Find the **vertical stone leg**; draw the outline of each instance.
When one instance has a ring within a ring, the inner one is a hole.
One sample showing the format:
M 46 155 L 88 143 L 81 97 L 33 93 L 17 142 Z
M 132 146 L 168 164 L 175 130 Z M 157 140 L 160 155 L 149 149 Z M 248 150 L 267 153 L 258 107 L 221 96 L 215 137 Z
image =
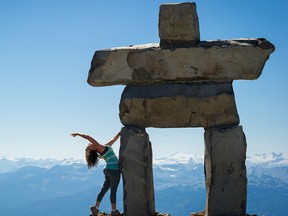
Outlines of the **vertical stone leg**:
M 124 212 L 125 216 L 134 216 L 138 215 L 145 216 L 151 216 L 155 214 L 154 184 L 153 183 L 152 160 L 152 150 L 148 135 L 145 130 L 138 127 L 125 127 L 121 133 L 121 143 L 119 155 L 119 163 L 122 174 L 123 179 L 124 195 Z
M 205 130 L 204 139 L 205 137 L 205 170 L 206 192 L 206 204 L 205 215 L 212 216 L 220 215 L 241 216 L 246 214 L 247 188 L 246 167 L 245 163 L 246 157 L 246 140 L 245 135 L 241 126 L 233 126 L 226 128 L 209 128 Z

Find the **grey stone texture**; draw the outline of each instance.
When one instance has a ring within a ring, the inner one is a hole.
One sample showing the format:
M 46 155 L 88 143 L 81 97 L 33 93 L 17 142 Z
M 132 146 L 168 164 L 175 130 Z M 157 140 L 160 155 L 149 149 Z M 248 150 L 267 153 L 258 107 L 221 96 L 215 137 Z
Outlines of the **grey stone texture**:
M 155 214 L 155 208 L 154 187 L 153 183 L 152 160 L 152 150 L 148 135 L 144 129 L 139 127 L 124 127 L 121 132 L 120 148 L 119 155 L 119 163 L 122 174 L 123 179 L 124 199 L 123 198 L 124 206 L 124 211 L 126 216 L 133 216 L 137 215 L 146 216 L 151 216 Z
M 246 140 L 245 135 L 241 126 L 232 126 L 234 127 L 220 128 L 210 128 L 205 130 L 205 161 L 206 195 L 206 206 L 205 215 L 209 216 L 224 215 L 242 216 L 246 214 L 247 184 L 245 160 L 246 160 Z
M 161 42 L 160 41 L 161 46 L 185 46 L 195 44 L 197 44 L 200 40 L 199 24 L 198 17 L 196 9 L 196 4 L 188 2 L 187 3 L 173 4 L 164 4 L 160 6 L 159 19 L 158 27 L 159 31 L 159 35 Z
M 121 84 L 121 85 L 177 82 L 198 81 L 228 81 L 241 79 L 248 80 L 257 79 L 261 74 L 266 61 L 275 48 L 270 42 L 264 39 L 236 39 L 225 41 L 207 41 L 201 42 L 196 46 L 172 48 L 162 48 L 157 44 L 148 44 L 135 46 L 114 48 L 105 50 L 96 51 L 92 60 L 88 78 L 88 83 L 93 86 L 107 86 Z
M 203 127 L 205 128 L 217 125 L 225 125 L 238 124 L 239 120 L 232 87 L 232 83 L 190 83 L 188 84 L 164 84 L 136 85 L 126 86 L 125 90 L 123 91 L 120 104 L 120 120 L 123 125 L 138 125 L 142 127 L 175 128 L 182 127 Z

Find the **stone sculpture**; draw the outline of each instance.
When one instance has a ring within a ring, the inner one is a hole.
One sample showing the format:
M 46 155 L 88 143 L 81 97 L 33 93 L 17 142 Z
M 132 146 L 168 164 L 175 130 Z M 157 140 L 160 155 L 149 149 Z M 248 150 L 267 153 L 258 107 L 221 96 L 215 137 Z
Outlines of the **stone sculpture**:
M 246 139 L 242 128 L 239 124 L 239 117 L 237 111 L 232 84 L 233 80 L 244 79 L 250 80 L 257 79 L 261 74 L 266 61 L 275 48 L 270 42 L 262 38 L 246 38 L 220 41 L 200 41 L 199 24 L 195 3 L 182 3 L 178 4 L 165 4 L 160 6 L 159 21 L 159 28 L 160 44 L 148 44 L 95 51 L 88 77 L 88 83 L 93 86 L 127 85 L 120 100 L 120 120 L 125 127 L 122 132 L 119 159 L 123 178 L 124 194 L 124 214 L 130 216 L 151 216 L 155 214 L 154 194 L 152 164 L 152 150 L 148 135 L 145 130 L 146 127 L 173 128 L 184 127 L 202 127 L 206 130 L 204 135 L 205 143 L 206 215 L 245 215 L 247 198 L 246 155 Z

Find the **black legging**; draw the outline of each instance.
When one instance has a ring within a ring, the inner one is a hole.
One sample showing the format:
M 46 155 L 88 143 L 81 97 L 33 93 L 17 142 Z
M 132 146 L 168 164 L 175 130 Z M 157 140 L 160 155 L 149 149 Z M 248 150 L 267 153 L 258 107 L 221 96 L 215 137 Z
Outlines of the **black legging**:
M 105 176 L 105 180 L 103 184 L 102 188 L 97 197 L 97 201 L 101 202 L 104 196 L 109 189 L 109 187 L 111 192 L 110 195 L 110 199 L 111 203 L 116 203 L 116 196 L 117 190 L 120 180 L 120 172 L 121 171 L 117 170 L 104 169 L 103 171 Z

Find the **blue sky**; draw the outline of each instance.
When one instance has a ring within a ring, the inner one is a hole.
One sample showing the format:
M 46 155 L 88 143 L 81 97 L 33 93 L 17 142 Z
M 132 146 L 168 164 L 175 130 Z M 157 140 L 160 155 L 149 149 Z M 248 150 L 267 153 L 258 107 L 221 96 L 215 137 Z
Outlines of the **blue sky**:
M 93 88 L 86 82 L 92 56 L 96 50 L 112 47 L 159 42 L 158 31 L 158 18 L 159 6 L 163 3 L 180 2 L 176 1 L 148 0 L 142 1 L 70 0 L 51 0 L 47 1 L 31 0 L 0 0 L 0 102 L 0 156 L 43 158 L 65 158 L 69 157 L 84 158 L 85 141 L 68 136 L 72 132 L 77 131 L 90 134 L 100 142 L 104 142 L 111 138 L 122 126 L 119 119 L 119 101 L 124 86 L 103 87 Z M 288 48 L 287 43 L 288 1 L 271 2 L 267 0 L 243 1 L 200 1 L 196 1 L 199 19 L 201 40 L 208 40 L 242 38 L 266 38 L 276 46 L 276 50 L 270 57 L 265 66 L 261 78 L 253 81 L 234 81 L 233 85 L 241 124 L 247 137 L 247 155 L 273 152 L 287 152 L 287 137 L 288 127 L 287 72 Z M 187 152 L 203 155 L 204 147 L 203 128 L 171 129 L 147 128 L 152 143 L 154 156 L 158 158 L 179 152 Z M 114 146 L 119 149 L 119 141 Z

